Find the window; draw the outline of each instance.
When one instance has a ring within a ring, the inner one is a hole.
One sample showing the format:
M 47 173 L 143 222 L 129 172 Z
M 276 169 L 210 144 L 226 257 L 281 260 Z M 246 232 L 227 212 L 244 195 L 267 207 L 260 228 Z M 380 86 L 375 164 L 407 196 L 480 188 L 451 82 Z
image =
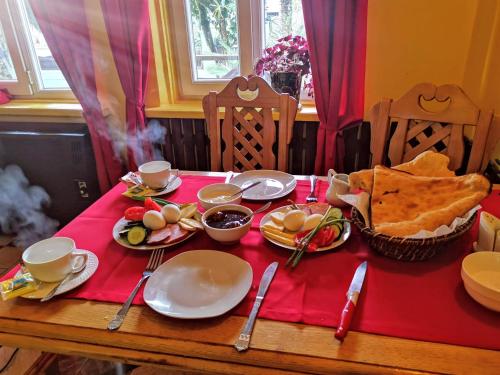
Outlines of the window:
M 33 95 L 46 98 L 69 98 L 73 97 L 65 78 L 54 60 L 27 0 L 0 0 L 0 39 L 0 88 L 7 88 L 13 95 Z
M 178 76 L 181 93 L 184 98 L 198 97 L 205 94 L 210 90 L 221 90 L 231 78 L 240 75 L 248 75 L 253 73 L 253 66 L 265 47 L 275 44 L 279 38 L 291 34 L 305 35 L 301 0 L 178 0 L 169 2 L 170 21 L 177 64 Z

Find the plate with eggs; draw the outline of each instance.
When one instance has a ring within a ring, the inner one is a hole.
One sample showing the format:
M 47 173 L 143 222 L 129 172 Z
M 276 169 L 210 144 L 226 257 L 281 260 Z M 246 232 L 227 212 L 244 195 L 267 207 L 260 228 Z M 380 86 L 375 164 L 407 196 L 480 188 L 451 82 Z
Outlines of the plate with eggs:
M 138 250 L 151 250 L 173 246 L 177 244 L 185 241 L 191 237 L 197 232 L 203 230 L 201 222 L 201 214 L 198 212 L 196 203 L 191 203 L 179 205 L 170 203 L 162 206 L 154 201 L 150 198 L 146 198 L 144 202 L 144 207 L 140 206 L 134 206 L 127 208 L 124 213 L 124 217 L 118 220 L 113 229 L 113 237 L 116 242 L 127 248 Z M 155 199 L 160 202 L 163 200 Z
M 280 207 L 268 213 L 261 219 L 260 226 L 260 230 L 263 236 L 270 242 L 286 249 L 295 250 L 297 246 L 297 239 L 318 226 L 330 206 L 326 203 L 312 203 L 306 204 L 291 205 Z M 333 249 L 343 244 L 351 236 L 351 227 L 349 221 L 343 221 L 344 217 L 341 210 L 337 208 L 330 208 L 330 215 L 333 213 L 340 221 L 329 226 L 328 230 L 330 239 L 320 239 L 324 246 L 317 247 L 312 251 L 325 251 Z

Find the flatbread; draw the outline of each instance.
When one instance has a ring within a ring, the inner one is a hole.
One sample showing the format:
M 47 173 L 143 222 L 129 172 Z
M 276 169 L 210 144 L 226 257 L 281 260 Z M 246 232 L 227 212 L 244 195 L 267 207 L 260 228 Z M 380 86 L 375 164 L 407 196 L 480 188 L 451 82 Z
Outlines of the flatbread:
M 449 157 L 445 155 L 431 151 L 425 151 L 409 162 L 394 166 L 392 169 L 403 171 L 416 176 L 439 177 L 451 177 L 456 176 L 454 172 L 448 169 Z M 371 193 L 373 182 L 373 169 L 367 169 L 351 173 L 349 176 L 349 183 L 351 190 L 360 189 Z
M 462 216 L 475 206 L 488 195 L 491 185 L 485 177 L 479 174 L 470 174 L 458 177 L 433 177 L 417 176 L 376 165 L 374 172 L 373 189 L 371 199 L 371 221 L 373 229 L 377 232 L 391 236 L 403 237 L 418 233 L 421 229 L 433 231 L 442 225 L 450 225 L 456 217 Z

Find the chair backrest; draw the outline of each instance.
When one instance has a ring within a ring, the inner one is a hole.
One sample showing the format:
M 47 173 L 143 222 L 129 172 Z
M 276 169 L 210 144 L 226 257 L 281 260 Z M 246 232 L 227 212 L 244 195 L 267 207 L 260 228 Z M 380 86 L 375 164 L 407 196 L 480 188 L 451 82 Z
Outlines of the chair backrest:
M 287 171 L 288 155 L 288 146 L 292 140 L 293 126 L 297 109 L 297 101 L 287 94 L 279 94 L 270 87 L 265 80 L 260 77 L 255 76 L 248 79 L 244 77 L 237 77 L 231 80 L 225 88 L 219 93 L 211 92 L 203 98 L 203 107 L 208 127 L 211 155 L 211 171 L 220 171 L 222 159 L 222 167 L 224 171 L 232 170 L 239 171 L 258 169 L 276 169 L 276 157 L 273 152 L 273 146 L 276 141 L 276 127 L 273 117 L 273 108 L 279 113 L 278 136 L 278 157 L 277 168 L 282 171 Z M 224 115 L 221 127 L 219 114 L 220 107 L 224 107 Z M 224 152 L 221 156 L 221 133 L 225 146 Z M 249 101 L 241 96 L 250 96 Z
M 460 87 L 450 84 L 437 87 L 429 83 L 423 83 L 415 86 L 398 100 L 386 99 L 378 103 L 372 108 L 370 113 L 372 166 L 383 163 L 391 124 L 397 123 L 395 131 L 390 140 L 387 154 L 392 165 L 396 165 L 410 160 L 427 149 L 447 154 L 450 159 L 449 169 L 454 170 L 459 169 L 462 164 L 464 153 L 464 125 L 472 125 L 475 129 L 473 141 L 466 172 L 483 172 L 499 137 L 499 131 L 498 126 L 492 126 L 493 111 L 480 111 L 467 96 Z M 422 106 L 423 102 L 433 100 L 447 104 L 446 108 L 436 112 L 426 109 Z

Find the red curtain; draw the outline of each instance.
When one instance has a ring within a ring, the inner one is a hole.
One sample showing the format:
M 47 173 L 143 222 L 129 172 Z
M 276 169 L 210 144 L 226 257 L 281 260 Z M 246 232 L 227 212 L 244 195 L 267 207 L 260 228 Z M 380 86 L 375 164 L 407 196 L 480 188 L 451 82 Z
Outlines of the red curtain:
M 71 89 L 83 108 L 83 113 L 87 123 L 91 137 L 95 157 L 100 189 L 104 193 L 117 183 L 122 173 L 122 167 L 119 157 L 114 151 L 108 126 L 103 114 L 97 95 L 96 83 L 88 25 L 84 5 L 84 0 L 60 1 L 39 0 L 30 0 L 32 9 L 47 43 L 55 60 L 65 77 Z
M 137 166 L 152 159 L 152 146 L 147 134 L 144 106 L 151 42 L 151 32 L 149 16 L 148 0 L 125 1 L 121 0 L 101 0 L 101 4 L 107 31 L 113 55 L 122 87 L 126 97 L 126 109 L 128 145 L 128 154 L 129 170 L 136 170 Z
M 366 43 L 367 9 L 367 0 L 302 0 L 305 26 L 310 53 L 311 68 L 313 77 L 315 101 L 320 123 L 318 133 L 315 166 L 315 173 L 319 175 L 326 175 L 329 168 L 336 168 L 338 172 L 343 170 L 343 161 L 344 155 L 343 142 L 338 142 L 339 132 L 352 122 L 363 119 L 364 103 L 364 86 Z

